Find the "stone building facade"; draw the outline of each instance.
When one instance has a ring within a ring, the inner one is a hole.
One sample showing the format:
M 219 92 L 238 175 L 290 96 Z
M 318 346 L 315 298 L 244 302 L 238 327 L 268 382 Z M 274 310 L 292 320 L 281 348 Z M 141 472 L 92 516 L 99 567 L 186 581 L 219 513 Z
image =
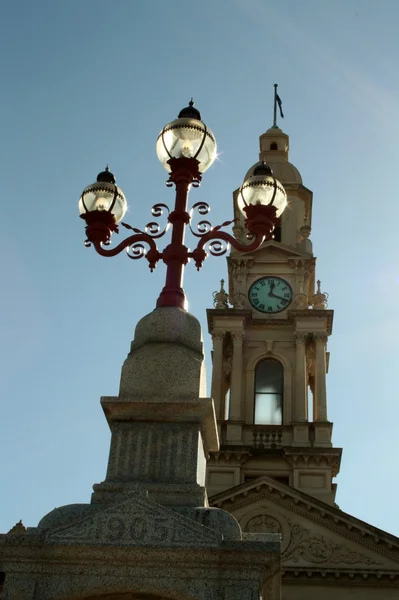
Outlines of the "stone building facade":
M 275 237 L 251 255 L 241 255 L 233 250 L 228 259 L 228 289 L 215 294 L 214 308 L 207 311 L 209 328 L 213 341 L 212 396 L 214 400 L 221 442 L 219 451 L 211 453 L 207 468 L 207 487 L 210 505 L 224 509 L 236 517 L 244 532 L 277 532 L 282 534 L 282 600 L 399 598 L 399 539 L 340 510 L 335 503 L 336 484 L 334 480 L 340 469 L 341 449 L 334 447 L 332 440 L 332 423 L 328 420 L 326 375 L 329 361 L 327 342 L 332 332 L 333 312 L 327 305 L 328 295 L 323 292 L 316 274 L 316 263 L 310 238 L 312 219 L 312 192 L 304 186 L 299 172 L 289 161 L 289 138 L 280 128 L 273 127 L 260 137 L 260 160 L 272 166 L 275 177 L 286 187 L 288 206 L 275 233 Z M 237 239 L 245 236 L 237 205 L 238 190 L 232 194 L 237 222 L 234 232 Z

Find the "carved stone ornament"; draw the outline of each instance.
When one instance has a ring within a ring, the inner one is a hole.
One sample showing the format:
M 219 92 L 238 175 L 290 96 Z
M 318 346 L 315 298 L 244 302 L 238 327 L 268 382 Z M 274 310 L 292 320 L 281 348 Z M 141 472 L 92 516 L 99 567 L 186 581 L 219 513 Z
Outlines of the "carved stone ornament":
M 74 544 L 92 544 L 126 546 L 175 546 L 180 547 L 186 544 L 207 545 L 216 545 L 221 542 L 222 536 L 214 531 L 153 502 L 136 497 L 132 497 L 125 501 L 103 509 L 96 509 L 93 513 L 74 524 L 65 526 L 47 533 L 47 542 Z
M 320 342 L 324 344 L 326 344 L 328 339 L 328 337 L 326 333 L 320 332 L 316 332 L 318 333 L 313 333 L 313 339 L 317 342 L 315 343 Z
M 294 336 L 295 342 L 298 344 L 305 344 L 308 338 L 308 334 L 303 332 L 298 332 L 294 334 Z
M 214 298 L 213 302 L 215 309 L 224 309 L 229 308 L 228 305 L 228 295 L 225 289 L 224 288 L 224 279 L 221 279 L 220 284 L 221 284 L 220 289 L 221 290 L 213 292 L 213 298 Z
M 303 286 L 303 282 L 304 281 L 300 280 L 298 285 L 299 291 L 294 297 L 294 302 L 296 307 L 301 310 L 306 309 L 308 308 L 309 304 L 307 296 L 304 292 Z
M 237 240 L 245 243 L 245 229 L 243 225 L 239 223 L 237 223 L 233 225 L 232 230 L 234 236 Z
M 241 309 L 245 308 L 246 296 L 246 295 L 240 292 L 233 294 L 233 304 L 234 308 L 239 309 Z
M 240 523 L 244 531 L 250 533 L 279 533 L 282 537 L 282 553 L 286 550 L 290 542 L 291 533 L 290 532 L 290 525 L 285 516 L 280 513 L 270 515 L 268 506 L 263 507 L 259 507 L 260 512 L 252 516 L 249 516 L 249 520 L 242 519 Z
M 214 342 L 217 341 L 222 341 L 222 343 L 225 336 L 225 332 L 217 331 L 212 331 L 212 339 Z
M 282 533 L 282 526 L 280 522 L 274 517 L 266 514 L 262 514 L 251 518 L 248 522 L 246 526 L 246 530 L 251 533 Z
M 8 535 L 14 535 L 25 534 L 27 530 L 22 521 L 21 519 L 20 521 L 13 526 L 8 533 Z
M 311 227 L 310 227 L 308 218 L 306 215 L 304 218 L 304 224 L 301 226 L 300 231 L 301 235 L 303 239 L 308 239 L 310 235 L 311 231 Z
M 308 301 L 306 294 L 298 294 L 294 296 L 294 303 L 296 308 L 300 310 L 304 310 L 308 309 L 309 304 Z
M 243 339 L 244 339 L 245 335 L 243 331 L 234 331 L 230 333 L 233 341 L 233 343 L 242 343 Z
M 302 259 L 296 258 L 289 258 L 288 261 L 289 266 L 290 266 L 294 273 L 299 273 L 303 272 L 304 266 L 304 262 Z
M 318 564 L 329 563 L 351 565 L 377 565 L 382 563 L 360 552 L 351 549 L 341 544 L 335 542 L 322 535 L 311 535 L 311 531 L 303 527 L 299 524 L 291 523 L 291 538 L 289 546 L 282 556 L 283 562 L 292 562 L 296 563 L 305 561 L 309 563 Z
M 246 286 L 247 276 L 253 263 L 253 259 L 235 259 L 230 262 L 231 268 L 231 280 L 233 292 L 231 298 L 234 308 L 239 309 L 244 309 L 247 297 L 246 291 L 247 292 Z
M 223 376 L 225 380 L 229 381 L 232 367 L 232 357 L 231 355 L 227 355 L 223 357 L 222 370 Z
M 319 279 L 317 282 L 317 289 L 315 294 L 313 295 L 312 304 L 313 309 L 318 310 L 323 310 L 327 308 L 328 304 L 328 294 L 326 293 L 321 292 L 321 282 Z

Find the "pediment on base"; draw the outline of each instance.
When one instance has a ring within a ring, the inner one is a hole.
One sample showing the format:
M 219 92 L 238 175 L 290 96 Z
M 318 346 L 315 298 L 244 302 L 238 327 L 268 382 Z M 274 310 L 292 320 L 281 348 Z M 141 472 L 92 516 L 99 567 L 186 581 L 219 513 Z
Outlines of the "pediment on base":
M 106 505 L 102 508 L 93 508 L 89 513 L 69 524 L 55 529 L 48 530 L 46 534 L 46 541 L 50 543 L 67 544 L 134 546 L 160 546 L 167 547 L 198 546 L 218 546 L 222 540 L 221 534 L 171 510 L 138 495 L 132 495 L 125 501 Z
M 282 557 L 283 567 L 297 572 L 316 569 L 340 571 L 357 570 L 378 573 L 382 571 L 395 572 L 399 578 L 399 538 L 376 528 L 334 507 L 268 477 L 264 476 L 216 495 L 209 499 L 210 505 L 220 507 L 232 513 L 238 521 L 243 531 L 244 537 L 260 539 L 263 534 L 272 532 L 282 534 Z

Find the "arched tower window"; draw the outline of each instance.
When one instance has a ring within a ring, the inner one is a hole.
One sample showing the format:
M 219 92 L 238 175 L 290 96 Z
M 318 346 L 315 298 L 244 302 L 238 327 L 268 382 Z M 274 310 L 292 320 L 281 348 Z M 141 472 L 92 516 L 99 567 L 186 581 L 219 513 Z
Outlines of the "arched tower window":
M 265 359 L 258 363 L 255 372 L 255 400 L 254 423 L 257 424 L 282 425 L 283 390 L 284 370 L 280 362 L 273 359 Z
M 278 148 L 278 146 L 276 142 L 272 142 L 270 145 L 270 150 L 277 150 Z

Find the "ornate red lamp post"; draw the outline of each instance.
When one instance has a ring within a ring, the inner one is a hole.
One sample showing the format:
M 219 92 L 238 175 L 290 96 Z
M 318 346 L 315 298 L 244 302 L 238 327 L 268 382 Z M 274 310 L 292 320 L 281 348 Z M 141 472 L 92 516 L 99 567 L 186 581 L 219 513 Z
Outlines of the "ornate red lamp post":
M 277 222 L 287 203 L 286 193 L 282 185 L 275 179 L 269 166 L 264 163 L 258 163 L 244 182 L 239 192 L 238 206 L 242 213 L 247 231 L 248 244 L 243 244 L 221 228 L 232 224 L 234 220 L 225 222 L 214 228 L 208 220 L 199 220 L 195 232 L 191 226 L 192 217 L 196 210 L 200 216 L 205 215 L 211 210 L 206 202 L 195 203 L 188 212 L 188 196 L 190 187 L 199 187 L 203 174 L 213 163 L 216 157 L 216 142 L 212 131 L 202 122 L 200 114 L 192 101 L 179 114 L 178 118 L 164 127 L 158 137 L 156 148 L 158 158 L 170 175 L 166 183 L 168 187 L 175 186 L 176 191 L 174 208 L 171 212 L 165 204 L 155 204 L 152 209 L 152 215 L 157 218 L 167 211 L 167 224 L 163 231 L 157 222 L 149 222 L 142 231 L 122 222 L 124 227 L 134 232 L 112 249 L 106 247 L 110 245 L 112 233 L 119 233 L 118 225 L 126 213 L 127 205 L 125 197 L 108 168 L 99 174 L 96 182 L 85 188 L 79 201 L 80 216 L 86 221 L 86 246 L 93 245 L 96 251 L 103 256 L 114 256 L 125 250 L 130 258 L 137 259 L 145 256 L 152 272 L 160 258 L 167 265 L 165 285 L 157 301 L 157 307 L 177 307 L 186 309 L 186 299 L 182 285 L 184 267 L 192 257 L 199 271 L 208 253 L 219 257 L 227 252 L 229 245 L 243 253 L 255 251 L 266 239 L 270 238 Z M 198 240 L 196 248 L 191 251 L 184 243 L 186 226 Z M 168 230 L 170 226 L 172 230 L 170 242 L 161 252 L 154 240 L 161 238 Z

